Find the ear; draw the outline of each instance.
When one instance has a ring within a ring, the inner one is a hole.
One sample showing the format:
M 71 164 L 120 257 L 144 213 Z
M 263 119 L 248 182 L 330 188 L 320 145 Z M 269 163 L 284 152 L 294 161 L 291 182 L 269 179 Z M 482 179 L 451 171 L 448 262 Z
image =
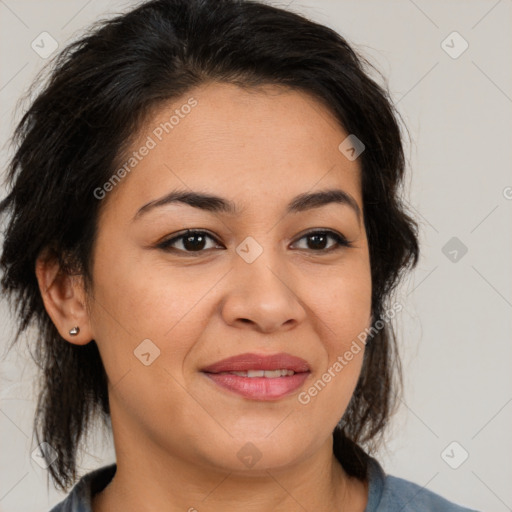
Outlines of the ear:
M 86 306 L 86 296 L 81 275 L 71 275 L 64 272 L 60 267 L 58 260 L 55 256 L 49 256 L 47 251 L 36 259 L 35 271 L 45 308 L 62 338 L 76 345 L 84 345 L 90 342 L 93 338 L 89 315 Z M 80 328 L 79 334 L 73 336 L 69 334 L 69 330 L 77 326 Z

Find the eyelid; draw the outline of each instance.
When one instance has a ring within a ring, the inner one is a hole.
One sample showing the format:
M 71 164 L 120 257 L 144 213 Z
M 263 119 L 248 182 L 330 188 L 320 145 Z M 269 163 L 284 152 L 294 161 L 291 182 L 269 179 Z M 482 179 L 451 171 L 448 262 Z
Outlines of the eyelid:
M 323 234 L 330 238 L 335 240 L 337 245 L 329 249 L 314 250 L 312 249 L 303 249 L 309 252 L 321 254 L 326 254 L 339 249 L 346 247 L 352 247 L 353 243 L 347 239 L 344 235 L 335 230 L 328 228 L 313 228 L 299 235 L 293 243 L 294 244 L 307 237 L 317 234 Z
M 305 238 L 317 234 L 323 234 L 336 241 L 336 245 L 328 249 L 321 249 L 317 250 L 311 249 L 302 249 L 302 250 L 320 255 L 329 253 L 336 250 L 353 246 L 352 242 L 347 239 L 344 235 L 330 228 L 313 228 L 295 237 L 297 238 L 292 242 L 292 246 Z M 168 252 L 175 251 L 187 255 L 200 255 L 209 251 L 210 249 L 195 251 L 186 251 L 171 247 L 171 244 L 175 243 L 189 235 L 203 235 L 212 240 L 218 245 L 223 245 L 215 235 L 204 229 L 196 228 L 198 229 L 189 229 L 176 233 L 169 238 L 157 243 L 156 247 Z
M 173 234 L 170 238 L 165 238 L 161 241 L 157 242 L 156 247 L 166 250 L 170 251 L 174 249 L 178 252 L 186 254 L 200 254 L 207 251 L 206 250 L 196 251 L 185 251 L 171 247 L 170 245 L 190 235 L 202 235 L 207 237 L 211 239 L 218 245 L 222 245 L 219 241 L 216 236 L 204 229 L 189 229 Z

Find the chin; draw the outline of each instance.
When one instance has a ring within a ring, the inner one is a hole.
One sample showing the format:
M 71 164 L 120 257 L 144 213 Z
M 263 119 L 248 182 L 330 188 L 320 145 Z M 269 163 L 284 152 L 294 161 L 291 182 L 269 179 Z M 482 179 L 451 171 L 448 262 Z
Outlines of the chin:
M 208 460 L 210 464 L 220 469 L 231 472 L 249 474 L 255 476 L 260 473 L 268 476 L 266 471 L 285 469 L 296 464 L 300 459 L 307 458 L 309 454 L 314 452 L 316 445 L 313 438 L 307 440 L 300 436 L 294 439 L 292 433 L 282 432 L 278 433 L 275 424 L 270 429 L 267 423 L 258 434 L 245 434 L 226 439 L 226 443 L 213 443 L 207 446 L 208 453 L 204 453 L 204 457 Z M 271 429 L 275 429 L 273 435 Z M 212 451 L 213 446 L 217 448 Z

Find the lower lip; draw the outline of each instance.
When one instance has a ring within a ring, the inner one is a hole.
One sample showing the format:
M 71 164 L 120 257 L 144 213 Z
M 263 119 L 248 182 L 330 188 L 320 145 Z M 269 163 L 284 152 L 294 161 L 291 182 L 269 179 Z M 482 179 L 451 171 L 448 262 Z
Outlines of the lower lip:
M 276 400 L 293 392 L 300 388 L 310 374 L 309 372 L 302 372 L 293 375 L 273 378 L 259 377 L 245 377 L 232 374 L 221 374 L 205 373 L 205 375 L 218 385 L 244 397 L 256 400 Z

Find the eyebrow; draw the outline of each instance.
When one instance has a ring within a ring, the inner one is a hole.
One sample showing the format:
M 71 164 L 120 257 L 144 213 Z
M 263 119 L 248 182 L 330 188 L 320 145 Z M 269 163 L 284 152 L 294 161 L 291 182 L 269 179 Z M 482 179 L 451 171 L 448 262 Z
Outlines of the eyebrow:
M 235 216 L 240 215 L 241 211 L 234 202 L 221 197 L 205 193 L 190 191 L 172 191 L 161 198 L 151 201 L 141 207 L 134 216 L 133 221 L 137 220 L 144 214 L 158 207 L 174 203 L 180 203 L 209 212 L 216 213 L 223 213 Z M 286 213 L 299 213 L 310 209 L 322 207 L 329 204 L 340 204 L 349 206 L 356 214 L 359 222 L 361 219 L 361 210 L 355 199 L 348 193 L 340 189 L 328 189 L 314 192 L 301 194 L 292 199 L 287 206 Z

